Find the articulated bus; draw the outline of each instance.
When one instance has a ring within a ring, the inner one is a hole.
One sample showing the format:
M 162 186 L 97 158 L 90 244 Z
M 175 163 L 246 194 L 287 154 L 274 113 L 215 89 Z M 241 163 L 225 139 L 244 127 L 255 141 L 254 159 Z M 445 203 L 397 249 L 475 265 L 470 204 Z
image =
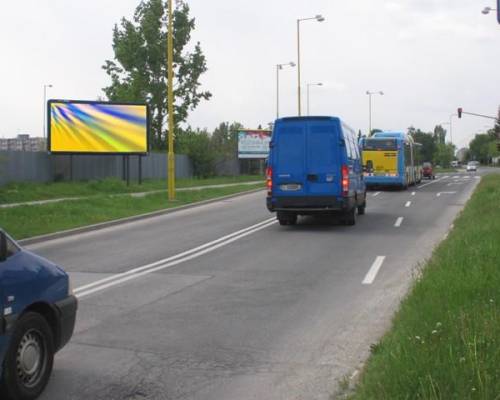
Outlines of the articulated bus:
M 363 164 L 365 167 L 365 182 L 368 187 L 379 186 L 397 186 L 405 189 L 410 185 L 420 183 L 423 175 L 421 150 L 422 146 L 418 143 L 415 143 L 411 137 L 402 132 L 378 132 L 368 138 L 361 138 L 360 145 L 362 150 Z

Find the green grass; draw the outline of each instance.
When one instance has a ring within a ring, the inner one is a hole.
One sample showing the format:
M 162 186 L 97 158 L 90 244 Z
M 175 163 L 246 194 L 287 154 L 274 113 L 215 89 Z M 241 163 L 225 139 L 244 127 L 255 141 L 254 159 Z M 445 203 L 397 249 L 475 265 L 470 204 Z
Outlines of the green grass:
M 500 175 L 493 174 L 483 178 L 472 198 L 456 221 L 455 226 L 447 239 L 439 245 L 395 317 L 392 328 L 379 343 L 373 346 L 372 353 L 352 400 L 371 399 L 500 399 Z
M 42 205 L 22 206 L 4 209 L 0 209 L 0 225 L 16 239 L 20 239 L 112 220 L 187 204 L 246 191 L 261 187 L 264 189 L 264 183 L 252 185 L 242 185 L 220 188 L 209 188 L 193 191 L 177 192 L 176 201 L 171 202 L 167 200 L 166 193 L 159 193 L 151 194 L 141 198 L 135 198 L 128 196 L 113 197 L 109 196 L 96 196 L 83 200 L 66 201 Z
M 10 183 L 0 188 L 0 204 L 34 201 L 70 197 L 91 196 L 103 194 L 132 193 L 166 189 L 166 180 L 145 180 L 141 186 L 136 181 L 132 181 L 129 187 L 124 181 L 117 179 L 103 179 L 105 180 L 82 182 L 33 183 Z M 176 187 L 181 188 L 197 186 L 265 180 L 262 176 L 244 175 L 231 177 L 218 177 L 203 179 L 180 179 L 176 180 Z

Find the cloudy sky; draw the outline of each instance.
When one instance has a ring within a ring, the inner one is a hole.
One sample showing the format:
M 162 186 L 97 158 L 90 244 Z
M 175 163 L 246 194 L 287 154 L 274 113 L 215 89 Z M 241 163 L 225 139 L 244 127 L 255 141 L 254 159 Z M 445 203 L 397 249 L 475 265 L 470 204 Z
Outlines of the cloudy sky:
M 486 6 L 494 6 L 494 0 L 378 0 L 338 1 L 332 0 L 212 0 L 188 0 L 197 25 L 192 40 L 199 41 L 207 58 L 209 70 L 202 79 L 204 88 L 213 92 L 212 100 L 203 103 L 189 116 L 191 126 L 213 129 L 220 121 L 238 121 L 250 128 L 272 121 L 276 115 L 276 64 L 296 60 L 296 19 L 322 14 L 326 22 L 306 21 L 301 24 L 302 66 L 302 85 L 322 81 L 323 87 L 311 87 L 310 97 L 311 114 L 339 115 L 352 127 L 366 132 L 368 128 L 368 90 L 383 90 L 386 95 L 373 97 L 373 127 L 384 129 L 405 129 L 411 125 L 429 131 L 437 124 L 449 121 L 449 117 L 460 105 L 467 111 L 495 115 L 500 102 L 500 26 L 493 15 L 482 15 L 481 10 Z M 0 0 L 0 116 L 0 137 L 12 137 L 22 132 L 41 137 L 43 122 L 43 85 L 50 83 L 48 98 L 96 99 L 110 80 L 100 66 L 114 55 L 111 47 L 112 27 L 124 16 L 130 19 L 139 0 L 29 0 L 21 1 Z M 296 68 L 281 70 L 281 116 L 297 114 Z M 493 121 L 470 117 L 460 120 L 453 118 L 453 141 L 460 146 L 467 144 L 474 134 L 491 126 Z M 306 110 L 306 98 L 304 89 L 303 114 Z

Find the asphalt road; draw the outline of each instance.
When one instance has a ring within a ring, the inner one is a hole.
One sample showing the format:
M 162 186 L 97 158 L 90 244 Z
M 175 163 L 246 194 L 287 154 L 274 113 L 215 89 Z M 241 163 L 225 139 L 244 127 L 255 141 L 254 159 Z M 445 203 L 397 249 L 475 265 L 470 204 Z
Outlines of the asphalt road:
M 355 376 L 371 347 L 389 326 L 391 317 L 421 264 L 445 235 L 479 180 L 480 172 L 444 174 L 407 191 L 370 191 L 366 215 L 358 217 L 357 226 L 349 227 L 310 217 L 302 217 L 296 227 L 280 227 L 265 208 L 265 192 L 260 192 L 162 216 L 34 245 L 28 247 L 63 266 L 70 273 L 80 304 L 76 331 L 71 342 L 57 355 L 52 379 L 41 400 L 91 399 L 95 400 L 190 399 L 210 400 L 285 399 L 327 399 L 336 391 L 339 380 Z

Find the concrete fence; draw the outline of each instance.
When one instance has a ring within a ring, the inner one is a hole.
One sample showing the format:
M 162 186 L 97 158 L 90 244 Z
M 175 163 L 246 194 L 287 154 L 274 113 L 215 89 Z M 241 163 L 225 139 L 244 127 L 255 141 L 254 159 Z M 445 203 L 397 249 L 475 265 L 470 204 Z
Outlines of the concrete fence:
M 124 179 L 128 167 L 131 180 L 137 180 L 139 171 L 139 156 L 135 156 L 73 155 L 50 155 L 44 152 L 6 151 L 8 152 L 0 152 L 0 187 L 10 182 L 20 182 L 24 181 L 45 182 L 64 180 L 94 180 L 112 177 Z M 147 156 L 141 157 L 142 175 L 143 179 L 166 179 L 167 173 L 167 159 L 166 154 L 152 153 Z M 176 155 L 176 178 L 189 178 L 193 176 L 193 170 L 189 158 L 185 155 Z

